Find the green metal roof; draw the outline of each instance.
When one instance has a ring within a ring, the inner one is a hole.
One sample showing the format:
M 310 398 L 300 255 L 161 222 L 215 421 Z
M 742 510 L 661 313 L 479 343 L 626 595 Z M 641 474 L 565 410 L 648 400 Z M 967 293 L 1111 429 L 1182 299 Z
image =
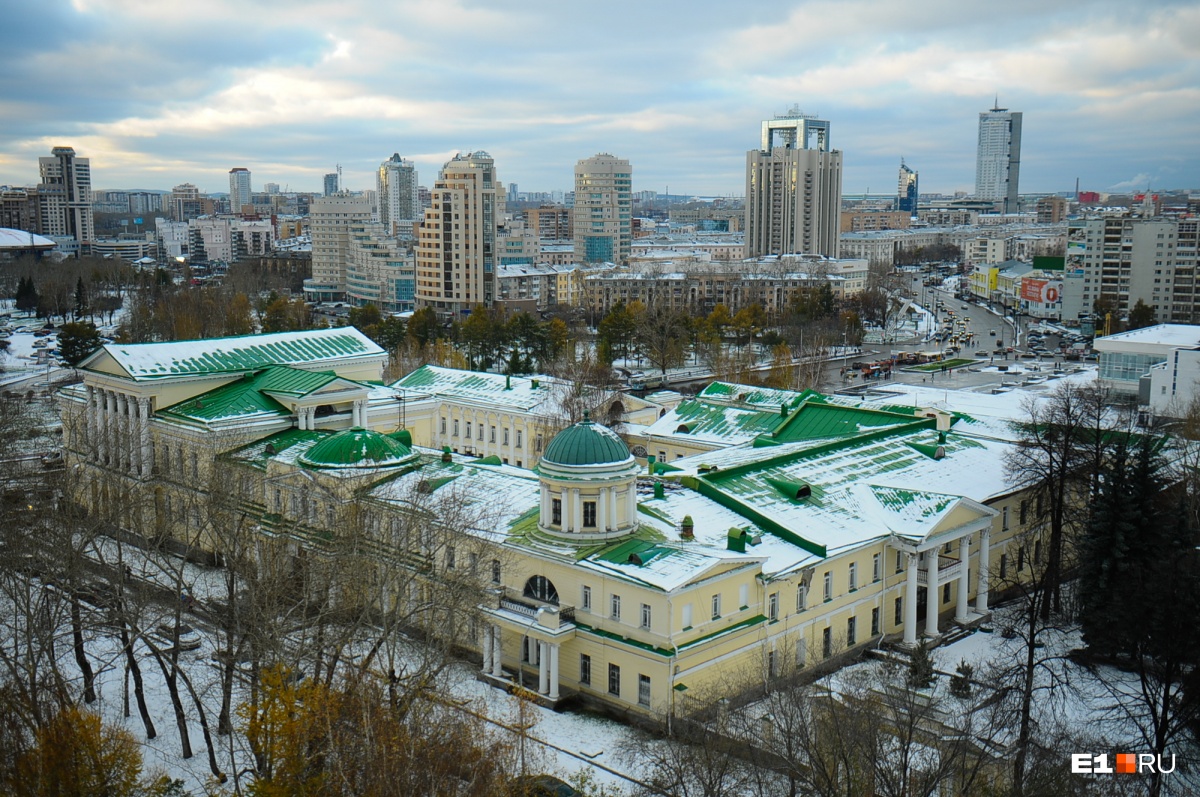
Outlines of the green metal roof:
M 380 467 L 399 464 L 414 457 L 412 450 L 395 439 L 370 430 L 356 427 L 332 435 L 315 444 L 297 459 L 301 465 L 316 468 L 333 468 Z
M 290 415 L 291 411 L 266 393 L 275 393 L 300 396 L 313 391 L 339 378 L 334 372 L 313 372 L 282 366 L 271 366 L 230 383 L 162 410 L 158 414 L 165 417 L 196 422 L 207 422 L 226 418 L 265 414 L 284 416 Z
M 782 443 L 806 440 L 854 436 L 867 431 L 921 422 L 925 419 L 914 416 L 911 412 L 905 414 L 881 412 L 877 410 L 848 407 L 808 401 L 804 403 L 785 423 L 774 431 L 773 440 Z
M 618 463 L 628 460 L 631 456 L 628 446 L 611 430 L 601 425 L 586 420 L 564 429 L 551 440 L 542 457 L 543 461 L 554 464 L 579 466 Z
M 379 346 L 353 327 L 334 329 L 266 334 L 204 340 L 138 344 L 107 344 L 101 349 L 134 379 L 144 380 L 187 375 L 203 375 L 256 369 L 271 364 L 302 364 L 352 357 L 381 356 L 386 354 Z M 86 368 L 99 352 L 83 364 Z

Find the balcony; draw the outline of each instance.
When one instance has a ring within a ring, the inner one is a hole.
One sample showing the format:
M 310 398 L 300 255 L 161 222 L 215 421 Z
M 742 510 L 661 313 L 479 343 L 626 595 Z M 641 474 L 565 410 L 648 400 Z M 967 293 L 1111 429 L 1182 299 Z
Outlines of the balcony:
M 575 616 L 575 607 L 567 605 L 559 605 L 523 596 L 513 590 L 506 588 L 498 594 L 496 608 L 525 616 L 536 623 L 539 611 L 543 609 L 557 611 L 560 625 L 574 622 Z
M 938 565 L 937 583 L 940 585 L 956 579 L 960 577 L 962 563 L 959 559 L 939 554 Z M 926 570 L 923 567 L 918 569 L 917 582 L 919 586 L 928 586 L 928 580 Z

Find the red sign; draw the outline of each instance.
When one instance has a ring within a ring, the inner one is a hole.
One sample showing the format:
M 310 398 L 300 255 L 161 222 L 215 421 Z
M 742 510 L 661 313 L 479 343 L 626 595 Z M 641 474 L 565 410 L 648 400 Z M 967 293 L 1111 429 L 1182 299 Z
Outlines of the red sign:
M 1055 280 L 1023 279 L 1021 283 L 1021 299 L 1031 302 L 1042 304 L 1050 304 L 1058 302 L 1062 295 L 1062 281 Z

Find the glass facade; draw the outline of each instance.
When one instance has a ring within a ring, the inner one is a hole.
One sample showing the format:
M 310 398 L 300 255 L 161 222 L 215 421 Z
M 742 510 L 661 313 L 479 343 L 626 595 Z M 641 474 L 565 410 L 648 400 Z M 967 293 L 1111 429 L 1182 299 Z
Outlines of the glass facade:
M 1099 359 L 1099 378 L 1104 379 L 1129 382 L 1135 385 L 1141 377 L 1149 372 L 1150 366 L 1167 361 L 1164 355 L 1155 355 L 1120 353 L 1113 353 L 1101 353 Z

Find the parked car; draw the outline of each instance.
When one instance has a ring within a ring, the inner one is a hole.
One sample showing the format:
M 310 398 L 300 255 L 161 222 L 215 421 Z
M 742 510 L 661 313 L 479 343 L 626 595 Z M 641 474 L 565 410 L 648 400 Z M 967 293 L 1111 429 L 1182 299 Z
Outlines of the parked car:
M 993 329 L 988 331 L 990 336 L 995 336 L 997 335 L 997 331 Z

